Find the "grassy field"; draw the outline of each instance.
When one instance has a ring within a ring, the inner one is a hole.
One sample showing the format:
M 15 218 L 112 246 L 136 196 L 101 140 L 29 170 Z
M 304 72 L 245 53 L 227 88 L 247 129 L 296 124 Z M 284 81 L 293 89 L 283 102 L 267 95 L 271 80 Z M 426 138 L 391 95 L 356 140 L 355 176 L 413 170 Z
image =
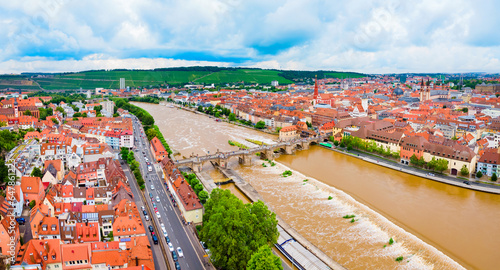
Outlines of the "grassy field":
M 176 86 L 190 83 L 199 84 L 214 84 L 219 85 L 235 83 L 253 84 L 255 83 L 269 85 L 273 80 L 277 80 L 281 85 L 287 84 L 309 78 L 310 79 L 319 73 L 318 78 L 328 77 L 341 78 L 354 78 L 363 77 L 363 74 L 348 72 L 322 71 L 288 71 L 236 68 L 198 67 L 189 67 L 185 68 L 179 68 L 152 70 L 114 70 L 108 71 L 102 70 L 54 74 L 50 77 L 33 78 L 43 89 L 48 90 L 68 89 L 68 90 L 104 88 L 119 88 L 119 78 L 125 78 L 127 86 L 134 87 L 160 86 L 168 84 Z M 0 75 L 0 89 L 10 88 L 16 88 L 9 84 L 8 80 L 19 80 L 35 74 L 25 74 L 25 76 Z M 35 85 L 31 86 L 22 86 L 22 89 L 40 89 Z

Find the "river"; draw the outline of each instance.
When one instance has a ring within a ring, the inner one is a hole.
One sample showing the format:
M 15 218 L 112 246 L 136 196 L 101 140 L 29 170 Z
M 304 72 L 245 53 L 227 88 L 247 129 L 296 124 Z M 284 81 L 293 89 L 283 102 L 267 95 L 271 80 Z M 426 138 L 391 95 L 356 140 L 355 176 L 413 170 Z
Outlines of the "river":
M 465 189 L 435 182 L 388 169 L 313 145 L 310 150 L 298 152 L 294 155 L 283 155 L 277 159 L 277 166 L 262 167 L 263 161 L 256 159 L 253 166 L 241 167 L 234 158 L 229 164 L 261 194 L 277 214 L 333 259 L 350 269 L 459 269 L 463 267 L 470 269 L 497 269 L 496 255 L 500 247 L 500 230 L 496 229 L 500 221 L 500 196 Z M 226 142 L 231 139 L 251 146 L 244 138 L 249 138 L 269 142 L 277 138 L 271 135 L 225 123 L 216 122 L 208 117 L 160 105 L 135 103 L 151 113 L 172 148 L 180 152 L 177 158 L 220 150 L 225 151 L 236 150 Z M 293 176 L 285 178 L 278 175 L 288 169 L 292 169 Z M 355 215 L 354 220 L 341 218 L 345 215 Z M 398 256 L 403 256 L 403 262 L 394 261 Z M 391 246 L 388 242 L 391 237 L 396 241 Z M 209 172 L 213 177 L 217 177 L 215 172 Z M 210 170 L 210 165 L 203 168 Z

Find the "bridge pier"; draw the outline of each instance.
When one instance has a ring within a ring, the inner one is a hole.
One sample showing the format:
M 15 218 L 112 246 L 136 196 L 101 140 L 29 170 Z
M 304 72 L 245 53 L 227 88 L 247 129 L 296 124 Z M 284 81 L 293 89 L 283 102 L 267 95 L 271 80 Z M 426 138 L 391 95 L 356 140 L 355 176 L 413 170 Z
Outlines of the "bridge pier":
M 218 158 L 217 161 L 218 166 L 226 169 L 227 168 L 227 164 L 228 158 Z
M 244 154 L 240 156 L 239 157 L 239 163 L 245 166 L 249 166 L 252 165 L 252 155 L 250 154 Z
M 202 170 L 203 165 L 201 161 L 193 161 L 192 164 L 191 169 L 195 172 L 200 173 Z
M 308 150 L 310 145 L 309 142 L 301 142 L 302 151 L 303 150 Z
M 285 146 L 285 153 L 289 155 L 293 154 L 295 152 L 295 148 L 294 145 L 288 144 L 286 145 Z
M 274 153 L 273 149 L 265 149 L 264 152 L 261 152 L 261 159 L 274 160 Z

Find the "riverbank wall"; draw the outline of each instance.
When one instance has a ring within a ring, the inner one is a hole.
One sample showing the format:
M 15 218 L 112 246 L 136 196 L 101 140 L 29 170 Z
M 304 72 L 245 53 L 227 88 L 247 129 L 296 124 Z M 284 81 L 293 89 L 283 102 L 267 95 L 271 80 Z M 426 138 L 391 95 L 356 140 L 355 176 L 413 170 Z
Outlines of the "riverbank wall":
M 362 153 L 356 154 L 337 149 L 338 148 L 329 148 L 324 146 L 320 146 L 320 147 L 343 154 L 380 166 L 409 174 L 423 178 L 442 183 L 452 185 L 477 191 L 485 192 L 495 194 L 500 194 L 500 188 L 491 187 L 474 185 L 470 185 L 463 183 L 461 179 L 457 178 L 456 180 L 451 177 L 447 176 L 431 175 L 427 172 L 422 170 L 393 162 L 387 161 L 383 159 L 379 159 Z
M 300 269 L 319 269 L 324 270 L 328 269 L 341 270 L 347 269 L 329 257 L 294 229 L 277 215 L 276 216 L 278 223 L 278 231 L 280 232 L 280 236 L 278 240 L 277 247 L 283 254 L 285 256 Z M 248 183 L 232 169 L 225 169 L 217 166 L 216 168 L 238 188 L 250 201 L 255 202 L 260 200 L 266 204 L 272 212 L 272 207 L 267 204 L 259 193 Z M 208 174 L 202 172 L 200 173 L 195 173 L 209 193 L 217 186 Z

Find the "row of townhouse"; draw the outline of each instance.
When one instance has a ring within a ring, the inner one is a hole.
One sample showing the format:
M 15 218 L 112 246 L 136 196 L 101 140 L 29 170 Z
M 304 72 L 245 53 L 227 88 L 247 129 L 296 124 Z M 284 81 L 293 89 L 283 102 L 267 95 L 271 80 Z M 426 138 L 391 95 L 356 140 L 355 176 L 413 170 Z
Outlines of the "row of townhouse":
M 104 130 L 100 129 L 88 128 L 86 135 L 89 137 L 98 138 L 99 142 L 108 144 L 112 149 L 120 149 L 121 147 L 125 147 L 130 149 L 134 147 L 134 138 L 132 130 L 120 130 L 116 131 L 112 130 Z
M 406 164 L 410 164 L 410 158 L 414 155 L 418 158 L 422 157 L 427 163 L 433 159 L 443 159 L 448 161 L 448 172 L 452 175 L 458 175 L 463 165 L 471 172 L 475 172 L 477 161 L 477 157 L 474 151 L 467 146 L 459 144 L 455 141 L 443 138 L 438 138 L 432 135 L 427 134 L 406 136 L 404 132 L 385 120 L 374 121 L 361 118 L 356 118 L 338 122 L 333 129 L 332 133 L 341 135 L 341 137 L 346 136 L 353 136 L 358 137 L 368 142 L 375 142 L 379 147 L 400 153 L 400 162 Z M 427 139 L 422 135 L 426 135 Z
M 204 209 L 199 199 L 192 188 L 187 182 L 180 171 L 169 157 L 165 157 L 161 162 L 163 177 L 174 199 L 177 203 L 182 216 L 186 222 L 197 224 L 201 224 L 204 211 Z
M 145 242 L 143 237 L 133 237 L 130 242 L 119 242 L 115 241 L 104 243 L 104 242 L 64 244 L 58 239 L 36 240 L 32 240 L 21 247 L 15 261 L 14 265 L 11 265 L 10 269 L 21 269 L 25 270 L 32 269 L 83 269 L 106 270 L 113 269 L 150 270 L 154 269 L 154 265 L 150 260 L 151 255 L 148 249 L 147 237 Z

